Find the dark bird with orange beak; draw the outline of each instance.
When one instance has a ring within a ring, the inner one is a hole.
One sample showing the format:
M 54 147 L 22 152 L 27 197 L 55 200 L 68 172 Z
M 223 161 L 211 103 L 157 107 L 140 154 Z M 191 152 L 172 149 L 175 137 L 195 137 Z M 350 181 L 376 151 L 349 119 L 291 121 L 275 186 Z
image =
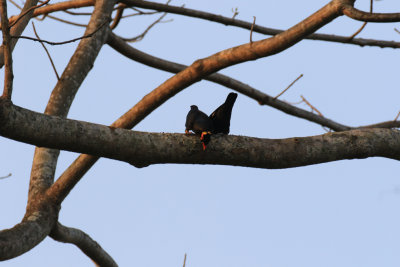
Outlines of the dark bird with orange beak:
M 186 126 L 185 133 L 188 134 L 190 130 L 197 134 L 201 134 L 200 140 L 201 140 L 203 148 L 203 150 L 205 150 L 208 143 L 209 143 L 211 134 L 214 130 L 214 126 L 212 121 L 204 112 L 200 111 L 196 105 L 191 105 L 191 109 L 187 115 L 186 119 L 185 128 Z

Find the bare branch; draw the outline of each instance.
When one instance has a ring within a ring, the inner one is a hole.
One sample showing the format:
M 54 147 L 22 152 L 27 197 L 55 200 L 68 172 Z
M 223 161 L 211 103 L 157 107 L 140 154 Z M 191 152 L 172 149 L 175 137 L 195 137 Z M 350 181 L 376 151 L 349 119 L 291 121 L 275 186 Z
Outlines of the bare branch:
M 54 20 L 67 24 L 80 27 L 85 27 L 86 29 L 87 25 L 85 24 L 78 23 L 71 21 L 59 18 L 55 16 L 45 14 L 45 16 Z
M 92 6 L 94 5 L 94 1 L 92 0 L 70 0 L 72 1 L 67 1 L 46 5 L 48 6 L 41 7 L 34 10 L 33 15 L 34 17 L 59 11 L 65 11 L 69 9 L 76 8 Z M 10 23 L 11 23 L 21 16 L 16 17 L 14 16 L 10 18 Z M 72 11 L 67 11 L 70 12 Z
M 62 11 L 70 15 L 77 16 L 88 16 L 92 15 L 92 13 L 84 12 L 75 12 L 68 10 L 64 10 Z
M 400 160 L 400 131 L 391 129 L 382 129 L 378 128 L 353 130 L 307 137 L 299 137 L 283 139 L 265 139 L 242 136 L 212 136 L 206 151 L 203 151 L 198 137 L 194 135 L 140 132 L 117 128 L 41 114 L 11 105 L 5 105 L 2 101 L 0 113 L 0 119 L 7 122 L 0 125 L 0 134 L 6 137 L 36 145 L 82 153 L 86 153 L 127 162 L 137 167 L 143 167 L 153 164 L 170 163 L 193 164 L 211 164 L 241 166 L 272 169 L 296 167 L 346 159 L 373 157 L 377 156 Z M 60 203 L 63 189 L 57 182 L 46 192 L 46 199 Z M 22 124 L 21 131 L 15 132 L 13 126 Z M 53 138 L 47 138 L 50 134 Z
M 54 42 L 43 40 L 36 38 L 25 36 L 11 36 L 12 38 L 29 39 L 27 40 L 37 41 L 41 43 L 46 43 L 52 45 L 62 45 L 70 43 L 83 39 L 92 37 L 95 34 L 107 23 L 108 23 L 108 21 L 104 21 L 99 27 L 92 32 L 81 37 L 80 37 L 66 41 L 58 42 Z
M 183 267 L 187 266 L 186 265 L 186 261 L 187 255 L 185 252 L 184 257 Z
M 252 37 L 254 25 L 255 25 L 256 18 L 257 17 L 253 16 L 253 21 L 250 31 L 250 43 L 253 43 Z
M 400 13 L 370 13 L 358 10 L 351 5 L 347 4 L 343 4 L 343 14 L 353 19 L 366 22 L 378 22 L 383 23 L 400 22 Z
M 51 230 L 56 220 L 59 208 L 47 202 L 38 200 L 34 202 L 35 208 L 31 206 L 27 206 L 27 212 L 21 223 L 18 224 L 12 228 L 0 231 L 0 261 L 11 259 L 23 254 L 28 251 L 42 241 L 48 234 Z
M 13 77 L 12 56 L 11 41 L 8 22 L 7 8 L 7 4 L 6 0 L 0 0 L 0 12 L 1 20 L 3 27 L 2 26 L 3 43 L 4 55 L 5 69 L 4 86 L 3 93 L 2 97 L 11 100 L 13 85 Z
M 34 6 L 30 8 L 24 12 L 22 13 L 14 20 L 13 21 L 9 26 L 10 28 L 12 27 L 21 19 L 27 14 L 31 11 L 35 9 L 43 6 L 47 4 L 50 0 L 46 0 L 46 1 L 40 4 L 41 5 Z
M 1 176 L 0 179 L 4 179 L 12 176 L 12 175 L 10 172 L 9 174 L 5 176 Z
M 303 74 L 302 74 L 296 78 L 289 86 L 276 96 L 274 97 L 274 101 L 275 100 L 280 96 L 283 94 L 295 84 L 299 79 L 303 77 Z
M 311 121 L 330 128 L 331 129 L 337 131 L 349 130 L 351 127 L 343 125 L 300 108 L 298 108 L 278 99 L 273 100 L 273 97 L 266 94 L 261 91 L 228 76 L 218 73 L 214 73 L 204 78 L 204 79 L 232 89 L 245 95 L 257 101 L 261 105 L 268 105 L 291 115 Z M 108 40 L 108 44 L 118 52 L 131 59 L 146 65 L 159 69 L 174 73 L 177 73 L 187 68 L 188 66 L 161 59 L 142 52 L 132 47 L 126 43 L 119 37 L 112 33 L 111 33 Z
M 134 42 L 142 40 L 145 36 L 150 30 L 153 27 L 161 21 L 167 14 L 168 13 L 164 13 L 155 21 L 146 28 L 144 32 L 137 36 L 132 38 L 123 38 L 124 41 L 130 42 Z
M 59 151 L 54 149 L 36 148 L 32 169 L 29 190 L 27 210 L 24 218 L 22 222 L 10 229 L 6 230 L 0 232 L 0 260 L 9 259 L 22 254 L 34 247 L 44 239 L 50 232 L 57 220 L 59 206 L 55 205 L 53 201 L 48 201 L 43 198 L 43 194 L 48 187 L 53 183 L 55 167 L 57 160 Z M 68 104 L 72 102 L 73 98 L 70 91 L 76 92 L 75 88 L 79 86 L 79 79 L 87 74 L 96 55 L 102 44 L 99 40 L 106 40 L 107 29 L 106 27 L 103 31 L 99 31 L 96 38 L 85 39 L 81 41 L 77 49 L 79 53 L 72 58 L 70 62 L 77 63 L 82 63 L 69 70 L 64 71 L 63 75 L 72 75 L 65 79 L 59 79 L 57 90 L 53 90 L 52 96 L 46 109 L 46 113 L 62 116 L 67 112 L 69 108 Z M 96 0 L 96 5 L 95 10 L 88 27 L 89 32 L 98 27 L 100 22 L 110 16 L 114 2 L 107 0 Z M 30 18 L 30 12 L 18 22 L 13 29 L 15 31 L 21 27 L 22 23 Z M 10 101 L 2 99 L 0 105 L 2 110 L 9 105 L 12 105 Z M 60 89 L 60 85 L 68 85 L 66 95 Z M 79 75 L 73 75 L 76 70 Z M 12 121 L 4 122 L 7 124 Z
M 400 121 L 394 120 L 396 121 L 389 121 L 373 124 L 364 126 L 360 126 L 356 128 L 358 129 L 369 128 L 385 128 L 389 129 L 394 128 L 399 128 L 400 126 Z
M 103 27 L 104 22 L 109 20 L 114 5 L 114 1 L 106 0 L 96 0 L 95 8 L 85 33 L 87 35 L 98 30 L 92 38 L 86 38 L 81 40 L 74 54 L 68 64 L 60 79 L 57 83 L 51 94 L 49 101 L 46 107 L 45 113 L 57 116 L 64 117 L 67 115 L 75 95 L 80 85 L 90 70 L 94 61 L 108 34 L 108 27 Z M 31 177 L 31 181 L 28 201 L 43 193 L 53 183 L 56 164 L 59 154 L 58 150 L 42 148 L 36 148 L 33 163 Z
M 400 115 L 400 110 L 399 112 L 395 118 L 394 121 L 398 121 L 396 120 L 398 119 Z
M 117 12 L 114 19 L 112 24 L 110 26 L 111 29 L 115 29 L 118 25 L 122 17 L 124 11 L 126 7 L 126 5 L 122 3 L 120 3 L 117 8 Z
M 313 111 L 317 112 L 319 116 L 323 117 L 322 113 L 316 108 L 308 101 L 301 95 L 300 97 L 301 97 L 303 102 L 307 104 Z
M 362 26 L 352 35 L 349 37 L 349 41 L 350 41 L 356 37 L 366 26 L 368 22 L 364 22 Z M 373 0 L 370 0 L 370 13 L 373 13 Z
M 60 78 L 55 66 L 55 65 L 49 52 L 44 44 L 40 39 L 40 38 L 36 30 L 34 23 L 32 21 L 32 25 L 34 32 L 35 35 L 41 44 L 45 51 L 49 59 L 52 66 L 54 72 L 57 78 L 58 81 Z
M 10 36 L 16 35 L 20 35 L 23 31 L 27 25 L 32 16 L 33 11 L 30 11 L 24 16 L 22 18 L 11 30 L 10 32 Z M 21 14 L 25 13 L 24 12 L 37 4 L 38 0 L 26 0 L 25 4 L 22 10 L 21 9 Z M 3 45 L 0 49 L 0 68 L 4 65 L 4 61 L 5 57 L 4 52 L 4 47 Z M 17 39 L 11 39 L 10 43 L 10 47 L 11 51 L 12 52 L 17 42 Z
M 70 243 L 75 245 L 94 262 L 96 266 L 109 267 L 114 267 L 118 266 L 112 258 L 99 244 L 88 235 L 82 231 L 78 229 L 67 227 L 59 223 L 57 223 L 54 227 L 50 235 L 54 240 L 65 243 Z
M 126 18 L 135 16 L 144 15 L 151 15 L 158 14 L 161 12 L 157 11 L 153 11 L 155 12 L 144 12 L 134 13 L 122 16 L 122 18 Z
M 206 12 L 186 8 L 141 0 L 123 0 L 123 2 L 129 6 L 135 6 L 147 9 L 156 10 L 169 13 L 178 14 L 207 20 L 227 25 L 234 26 L 250 30 L 252 25 L 252 23 L 247 22 L 233 18 L 218 15 Z M 334 35 L 313 33 L 305 37 L 304 39 L 317 40 L 357 45 L 362 46 L 371 46 L 396 48 L 400 48 L 400 43 L 393 41 L 376 40 L 370 39 L 357 38 L 350 41 L 348 36 L 338 36 Z M 269 28 L 257 25 L 254 26 L 252 31 L 268 35 L 276 35 L 283 32 L 283 30 Z

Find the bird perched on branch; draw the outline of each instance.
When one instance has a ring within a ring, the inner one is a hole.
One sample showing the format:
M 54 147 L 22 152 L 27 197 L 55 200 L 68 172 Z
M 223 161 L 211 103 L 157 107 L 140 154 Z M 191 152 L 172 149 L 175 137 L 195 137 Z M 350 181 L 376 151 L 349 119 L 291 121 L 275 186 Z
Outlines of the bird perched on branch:
M 216 134 L 220 133 L 224 134 L 228 134 L 230 130 L 230 121 L 231 117 L 232 109 L 237 97 L 237 93 L 230 93 L 227 97 L 226 101 L 220 106 L 209 116 L 208 116 L 203 112 L 199 110 L 197 106 L 193 105 L 192 104 L 191 109 L 187 115 L 186 120 L 185 128 L 185 133 L 188 134 L 190 130 L 197 134 L 201 134 L 200 140 L 202 141 L 203 150 L 205 150 L 207 145 L 209 142 L 212 134 Z
M 225 103 L 224 103 L 215 110 L 209 117 L 212 121 L 214 126 L 214 130 L 211 132 L 214 134 L 220 133 L 224 134 L 228 134 L 230 130 L 230 124 L 232 109 L 237 97 L 237 93 L 230 93 L 227 97 Z
M 201 140 L 203 148 L 203 150 L 205 150 L 208 143 L 209 143 L 211 134 L 214 130 L 214 126 L 212 121 L 204 112 L 200 111 L 196 105 L 192 105 L 190 110 L 187 115 L 186 119 L 185 128 L 186 126 L 185 133 L 188 134 L 190 130 L 191 130 L 197 134 L 201 134 L 200 140 Z

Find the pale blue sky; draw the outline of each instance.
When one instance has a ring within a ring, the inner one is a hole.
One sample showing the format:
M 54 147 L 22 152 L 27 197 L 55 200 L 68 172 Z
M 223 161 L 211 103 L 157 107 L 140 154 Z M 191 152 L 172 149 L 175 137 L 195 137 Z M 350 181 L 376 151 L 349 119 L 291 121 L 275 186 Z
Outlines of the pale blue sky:
M 125 163 L 102 158 L 87 174 L 63 203 L 59 219 L 64 225 L 82 229 L 105 248 L 120 266 L 182 266 L 184 253 L 188 254 L 186 267 L 242 267 L 246 266 L 289 267 L 351 267 L 400 266 L 400 213 L 400 163 L 380 157 L 362 160 L 351 160 L 283 170 L 269 170 L 221 166 L 157 165 L 139 169 Z M 296 103 L 302 94 L 327 117 L 350 126 L 364 125 L 393 119 L 400 110 L 399 69 L 400 55 L 398 50 L 365 47 L 316 41 L 304 41 L 280 54 L 226 69 L 222 72 L 271 95 L 276 95 L 303 72 L 304 77 L 280 98 Z M 77 95 L 68 117 L 108 125 L 171 75 L 133 62 L 104 46 L 92 70 Z M 132 46 L 161 58 L 186 64 L 224 49 L 248 42 L 249 31 L 176 15 L 167 15 L 172 22 L 156 25 L 143 41 Z M 12 177 L 0 181 L 0 229 L 9 228 L 19 222 L 24 215 L 34 147 L 0 137 L 0 176 L 12 173 Z M 285 29 L 305 18 L 330 1 L 292 1 L 286 0 L 244 1 L 174 1 L 170 3 L 229 16 L 232 8 L 238 7 L 240 20 L 252 21 L 254 15 L 260 25 Z M 55 76 L 40 44 L 21 39 L 13 55 L 15 76 L 13 99 L 15 104 L 37 111 L 43 111 L 56 80 Z M 320 126 L 290 116 L 266 106 L 262 106 L 240 94 L 233 109 L 230 134 L 270 138 L 316 135 L 326 133 Z M 222 103 L 230 90 L 209 82 L 202 81 L 181 92 L 150 115 L 134 129 L 143 131 L 166 132 L 184 132 L 185 116 L 193 103 L 208 114 Z M 73 245 L 58 243 L 47 237 L 40 245 L 18 258 L 4 262 L 0 266 L 92 266 L 91 261 Z M 54 41 L 66 40 L 82 35 L 83 29 L 48 20 L 35 23 L 41 38 Z M 400 41 L 400 35 L 393 30 L 398 24 L 368 24 L 360 37 Z M 342 17 L 319 31 L 339 35 L 352 35 L 362 23 Z M 155 17 L 125 19 L 116 31 L 128 38 L 140 33 Z M 60 74 L 76 47 L 76 43 L 49 48 Z M 400 12 L 399 0 L 374 1 L 376 12 Z M 57 169 L 57 178 L 78 154 L 62 151 Z M 369 0 L 358 0 L 357 7 L 368 11 Z M 23 35 L 34 36 L 29 26 Z M 267 38 L 255 33 L 252 40 Z M 16 14 L 15 8 L 10 8 L 9 14 Z

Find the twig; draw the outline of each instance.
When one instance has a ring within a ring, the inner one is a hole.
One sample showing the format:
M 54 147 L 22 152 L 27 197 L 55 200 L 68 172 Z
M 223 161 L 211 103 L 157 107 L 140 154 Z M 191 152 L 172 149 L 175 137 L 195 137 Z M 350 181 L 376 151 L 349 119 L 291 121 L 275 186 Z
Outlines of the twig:
M 362 26 L 361 26 L 359 30 L 357 30 L 354 34 L 349 37 L 349 41 L 353 40 L 360 32 L 364 29 L 368 22 L 364 22 Z M 373 13 L 373 0 L 370 0 L 370 13 Z
M 136 16 L 141 15 L 151 15 L 160 13 L 162 12 L 156 11 L 152 12 L 140 13 L 134 13 L 122 16 L 122 20 L 124 18 Z
M 21 10 L 23 8 L 17 4 L 17 3 L 12 0 L 7 0 L 10 2 L 16 7 Z
M 124 11 L 126 7 L 127 6 L 123 3 L 119 3 L 119 5 L 118 5 L 116 14 L 112 24 L 111 23 L 110 27 L 112 30 L 116 28 L 118 25 L 122 17 Z
M 284 93 L 296 83 L 299 79 L 303 77 L 303 74 L 302 74 L 296 78 L 289 86 L 276 96 L 273 98 L 275 100 L 276 99 Z
M 34 23 L 32 21 L 32 25 L 34 32 L 35 35 L 41 44 L 45 51 L 51 63 L 53 69 L 57 78 L 57 80 L 60 80 L 60 78 L 55 66 L 55 65 L 50 54 L 45 45 L 41 40 L 36 30 Z
M 394 28 L 395 31 L 400 34 L 400 31 L 396 28 Z
M 362 26 L 353 34 L 349 37 L 349 41 L 353 40 L 360 32 L 364 29 L 368 22 L 364 22 Z
M 234 9 L 232 8 L 233 15 L 232 18 L 233 19 L 239 14 L 238 9 L 238 7 L 237 7 Z
M 161 20 L 168 14 L 166 13 L 165 13 L 161 16 L 155 21 L 147 27 L 145 31 L 141 34 L 135 37 L 131 38 L 123 38 L 124 41 L 129 42 L 136 42 L 142 40 L 152 27 L 161 22 Z
M 64 10 L 62 11 L 70 15 L 79 16 L 88 16 L 92 15 L 92 13 L 86 12 L 75 12 L 67 10 Z
M 36 9 L 43 6 L 47 4 L 50 0 L 46 0 L 46 1 L 39 5 L 35 6 L 32 7 L 27 10 L 19 16 L 18 17 L 14 22 L 9 25 L 10 29 L 12 27 L 21 19 L 27 14 L 35 9 Z
M 10 41 L 11 41 L 8 23 L 7 6 L 6 0 L 0 0 L 0 12 L 2 27 L 3 41 L 4 53 L 5 73 L 4 82 L 3 97 L 7 99 L 11 100 L 12 91 L 13 87 L 13 77 L 12 60 L 11 45 Z
M 55 20 L 68 24 L 75 26 L 84 27 L 86 28 L 87 26 L 86 24 L 82 24 L 74 22 L 67 20 L 62 19 L 51 15 L 48 15 L 46 16 L 54 20 Z
M 40 40 L 36 38 L 25 36 L 11 36 L 11 38 L 24 39 L 46 43 L 52 45 L 61 45 L 71 43 L 85 38 L 89 38 L 91 37 L 105 25 L 108 21 L 106 20 L 94 31 L 91 33 L 71 40 L 60 42 L 53 42 L 44 40 Z
M 399 112 L 395 118 L 394 121 L 398 121 L 396 120 L 398 119 L 400 115 L 400 110 Z
M 324 117 L 321 112 L 312 105 L 301 95 L 300 97 L 301 97 L 304 102 L 305 103 L 314 111 L 318 113 L 319 116 Z
M 256 18 L 257 17 L 253 16 L 253 22 L 251 26 L 250 33 L 250 43 L 253 43 L 252 37 L 254 25 L 255 25 Z
M 0 177 L 0 179 L 4 179 L 9 177 L 13 175 L 10 173 L 8 175 Z
M 184 258 L 183 267 L 185 267 L 186 263 L 187 254 L 185 252 Z

